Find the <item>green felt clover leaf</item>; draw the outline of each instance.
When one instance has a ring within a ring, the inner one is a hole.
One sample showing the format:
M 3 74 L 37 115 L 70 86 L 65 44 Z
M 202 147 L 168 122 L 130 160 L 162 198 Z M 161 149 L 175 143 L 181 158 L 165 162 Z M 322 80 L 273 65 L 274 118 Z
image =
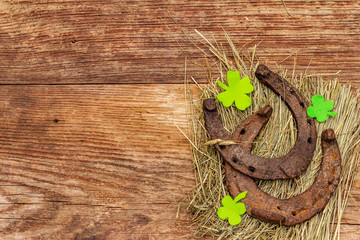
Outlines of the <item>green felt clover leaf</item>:
M 251 98 L 245 94 L 251 93 L 254 89 L 253 85 L 250 82 L 249 77 L 245 77 L 240 80 L 240 75 L 238 71 L 228 71 L 227 76 L 228 86 L 218 80 L 217 81 L 219 86 L 225 90 L 217 95 L 217 99 L 226 107 L 230 107 L 235 101 L 235 106 L 240 110 L 244 110 L 251 105 Z
M 311 118 L 316 118 L 317 121 L 321 123 L 326 121 L 329 115 L 330 116 L 334 116 L 338 114 L 337 112 L 330 112 L 334 107 L 334 103 L 330 100 L 324 101 L 324 97 L 321 95 L 314 95 L 311 99 L 313 106 L 308 107 L 307 110 L 307 115 Z
M 246 211 L 246 208 L 244 203 L 238 203 L 238 201 L 246 197 L 247 191 L 245 191 L 236 196 L 234 200 L 229 196 L 225 196 L 222 200 L 221 202 L 223 206 L 218 209 L 217 214 L 218 215 L 220 219 L 224 220 L 228 219 L 230 225 L 234 226 L 240 223 L 241 221 L 241 216 L 239 215 L 243 215 Z

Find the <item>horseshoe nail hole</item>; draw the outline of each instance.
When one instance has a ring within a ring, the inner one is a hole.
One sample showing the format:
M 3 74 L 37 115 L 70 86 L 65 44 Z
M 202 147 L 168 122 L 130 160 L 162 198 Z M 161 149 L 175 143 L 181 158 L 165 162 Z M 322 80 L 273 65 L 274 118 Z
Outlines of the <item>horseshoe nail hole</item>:
M 238 163 L 239 160 L 235 157 L 232 159 L 233 164 L 234 163 Z
M 294 210 L 291 214 L 293 215 L 291 216 L 296 216 L 297 215 L 295 211 Z
M 310 145 L 312 143 L 312 139 L 310 138 L 309 137 L 307 141 Z
M 295 94 L 295 91 L 292 89 L 290 89 L 290 93 L 293 94 Z
M 307 120 L 308 125 L 311 125 L 312 124 L 312 120 L 310 119 Z
M 250 172 L 255 172 L 256 169 L 252 166 L 249 166 L 248 169 Z
M 305 106 L 303 102 L 300 102 L 300 106 L 303 108 L 305 108 Z
M 221 150 L 225 149 L 226 146 L 224 145 L 219 145 L 220 149 L 223 149 Z
M 279 206 L 277 206 L 278 211 L 279 210 L 283 210 L 283 208 Z
M 241 135 L 244 135 L 246 131 L 244 130 L 246 129 L 242 129 L 240 132 Z

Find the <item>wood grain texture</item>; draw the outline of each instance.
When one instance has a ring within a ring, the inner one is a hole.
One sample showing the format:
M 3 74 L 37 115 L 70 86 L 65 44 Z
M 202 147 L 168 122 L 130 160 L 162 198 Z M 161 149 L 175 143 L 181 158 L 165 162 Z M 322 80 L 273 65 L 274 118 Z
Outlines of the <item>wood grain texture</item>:
M 268 59 L 270 65 L 281 64 L 291 69 L 293 57 L 283 61 L 288 55 L 297 53 L 297 69 L 328 73 L 334 73 L 341 69 L 340 80 L 359 89 L 360 51 L 360 2 L 355 0 L 343 1 L 285 1 L 287 9 L 280 0 L 263 1 L 197 0 L 145 1 L 117 0 L 0 0 L 0 239 L 193 239 L 188 215 L 183 207 L 178 211 L 175 201 L 185 197 L 195 183 L 189 144 L 177 129 L 176 125 L 187 131 L 187 112 L 184 101 L 183 76 L 185 59 L 183 51 L 201 66 L 187 65 L 188 74 L 196 77 L 199 82 L 204 82 L 204 55 L 192 42 L 204 49 L 203 43 L 193 30 L 197 29 L 210 39 L 216 36 L 219 43 L 225 43 L 222 27 L 226 29 L 238 47 L 254 39 L 249 46 L 259 42 L 258 53 L 261 61 Z M 358 174 L 343 221 L 341 239 L 359 239 L 360 179 Z M 181 27 L 189 34 L 183 34 Z
M 123 0 L 83 0 L 79 1 L 65 0 L 1 0 L 0 5 L 0 84 L 50 84 L 97 83 L 180 83 L 183 78 L 184 55 L 175 40 L 176 38 L 190 57 L 204 65 L 204 56 L 186 37 L 176 23 L 189 33 L 189 37 L 202 47 L 200 38 L 195 36 L 193 29 L 197 29 L 210 39 L 214 36 L 219 37 L 219 43 L 224 42 L 222 26 L 227 30 L 238 47 L 251 40 L 256 40 L 251 44 L 260 43 L 259 54 L 262 60 L 269 58 L 271 64 L 280 63 L 289 55 L 297 53 L 297 70 L 304 71 L 310 63 L 309 71 L 324 73 L 334 73 L 341 69 L 340 79 L 344 82 L 349 81 L 356 87 L 360 87 L 358 75 L 360 68 L 360 32 L 360 1 L 332 1 L 285 1 L 286 9 L 281 0 L 264 1 L 194 0 L 176 0 L 170 1 L 148 0 L 135 1 Z M 202 73 L 203 69 L 194 65 L 188 68 L 189 73 L 198 77 L 199 82 L 205 82 Z M 282 64 L 291 67 L 294 59 L 290 59 Z
M 2 86 L 0 90 L 0 239 L 166 239 L 191 238 L 187 214 L 182 210 L 178 219 L 176 202 L 185 196 L 195 184 L 192 169 L 192 161 L 188 143 L 175 126 L 187 127 L 182 86 L 134 86 L 49 86 L 45 87 L 23 86 Z
M 181 207 L 178 218 L 176 202 L 187 195 L 195 183 L 189 144 L 176 127 L 187 130 L 188 111 L 185 106 L 183 85 L 160 85 L 132 85 L 110 86 L 106 85 L 58 86 L 1 86 L 0 94 L 0 239 L 193 239 L 188 213 Z M 351 199 L 343 221 L 341 239 L 357 239 L 360 228 L 358 199 L 360 199 L 360 177 L 357 176 Z

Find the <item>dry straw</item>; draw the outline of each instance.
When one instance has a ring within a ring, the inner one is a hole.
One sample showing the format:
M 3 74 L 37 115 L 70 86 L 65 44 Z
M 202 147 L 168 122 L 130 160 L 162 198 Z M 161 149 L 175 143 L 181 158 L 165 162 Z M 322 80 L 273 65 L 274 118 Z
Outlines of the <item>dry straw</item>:
M 207 235 L 220 239 L 226 238 L 231 239 L 302 239 L 340 239 L 340 222 L 348 200 L 350 191 L 358 165 L 358 157 L 360 106 L 358 99 L 358 92 L 354 95 L 349 86 L 341 85 L 337 80 L 331 81 L 324 81 L 321 75 L 303 73 L 295 76 L 295 70 L 291 73 L 284 69 L 279 69 L 278 73 L 298 88 L 305 98 L 309 101 L 312 95 L 321 94 L 327 99 L 331 99 L 335 104 L 334 111 L 338 112 L 338 116 L 329 118 L 325 123 L 316 123 L 318 136 L 317 145 L 313 160 L 305 173 L 296 179 L 272 181 L 257 181 L 260 188 L 274 197 L 283 199 L 293 197 L 303 192 L 312 184 L 318 172 L 322 157 L 320 146 L 320 134 L 324 129 L 333 128 L 336 134 L 342 157 L 342 170 L 340 183 L 336 191 L 323 211 L 308 221 L 291 227 L 280 226 L 260 221 L 245 214 L 239 226 L 231 226 L 225 221 L 220 220 L 216 213 L 222 198 L 229 194 L 224 179 L 223 160 L 211 144 L 205 144 L 210 140 L 205 128 L 201 107 L 202 101 L 207 98 L 215 98 L 219 92 L 215 79 L 208 76 L 208 85 L 198 85 L 201 92 L 200 99 L 194 99 L 191 93 L 187 95 L 191 102 L 190 109 L 192 116 L 190 127 L 192 134 L 191 140 L 194 168 L 196 176 L 196 187 L 189 197 L 188 208 L 192 217 L 196 237 L 201 237 Z M 249 76 L 255 89 L 251 95 L 252 105 L 244 112 L 238 110 L 234 107 L 226 108 L 218 103 L 218 107 L 224 127 L 231 133 L 247 117 L 269 103 L 274 109 L 270 120 L 255 142 L 251 153 L 268 158 L 272 158 L 284 155 L 292 148 L 296 140 L 296 125 L 290 111 L 281 99 L 256 79 L 254 72 L 259 63 L 255 54 L 256 47 L 247 50 L 246 55 L 240 54 L 226 33 L 225 36 L 232 52 L 232 56 L 226 56 L 224 49 L 215 43 L 213 44 L 199 33 L 207 45 L 217 63 L 217 68 L 221 76 L 221 81 L 226 82 L 224 77 L 227 70 L 236 70 L 240 72 L 241 77 Z

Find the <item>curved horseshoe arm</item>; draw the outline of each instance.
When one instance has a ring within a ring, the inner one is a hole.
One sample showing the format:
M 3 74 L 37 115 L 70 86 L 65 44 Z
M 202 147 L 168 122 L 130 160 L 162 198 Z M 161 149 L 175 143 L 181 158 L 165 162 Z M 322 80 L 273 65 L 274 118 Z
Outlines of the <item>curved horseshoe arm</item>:
M 301 194 L 295 197 L 287 199 L 281 199 L 275 198 L 260 190 L 253 179 L 237 171 L 226 162 L 225 169 L 226 178 L 230 193 L 233 197 L 237 196 L 240 192 L 248 191 L 246 198 L 242 200 L 246 206 L 249 215 L 267 222 L 275 223 L 287 226 L 294 225 L 306 221 L 324 209 L 335 190 L 339 182 L 341 171 L 341 157 L 333 129 L 327 129 L 322 132 L 321 142 L 323 154 L 323 157 L 320 169 L 313 185 Z
M 237 170 L 253 178 L 269 180 L 294 178 L 300 175 L 308 166 L 312 159 L 316 141 L 316 131 L 311 128 L 311 132 L 303 129 L 299 130 L 300 134 L 305 130 L 309 136 L 307 140 L 298 137 L 294 147 L 284 156 L 277 158 L 265 158 L 250 154 L 252 143 L 245 143 L 239 140 L 243 135 L 252 135 L 253 141 L 259 133 L 254 129 L 258 124 L 261 128 L 265 126 L 272 112 L 272 108 L 267 106 L 245 119 L 241 125 L 236 129 L 232 137 L 226 132 L 222 125 L 214 99 L 206 99 L 203 104 L 205 125 L 212 139 L 219 139 L 228 140 L 232 139 L 239 144 L 224 146 L 214 145 L 228 163 Z

